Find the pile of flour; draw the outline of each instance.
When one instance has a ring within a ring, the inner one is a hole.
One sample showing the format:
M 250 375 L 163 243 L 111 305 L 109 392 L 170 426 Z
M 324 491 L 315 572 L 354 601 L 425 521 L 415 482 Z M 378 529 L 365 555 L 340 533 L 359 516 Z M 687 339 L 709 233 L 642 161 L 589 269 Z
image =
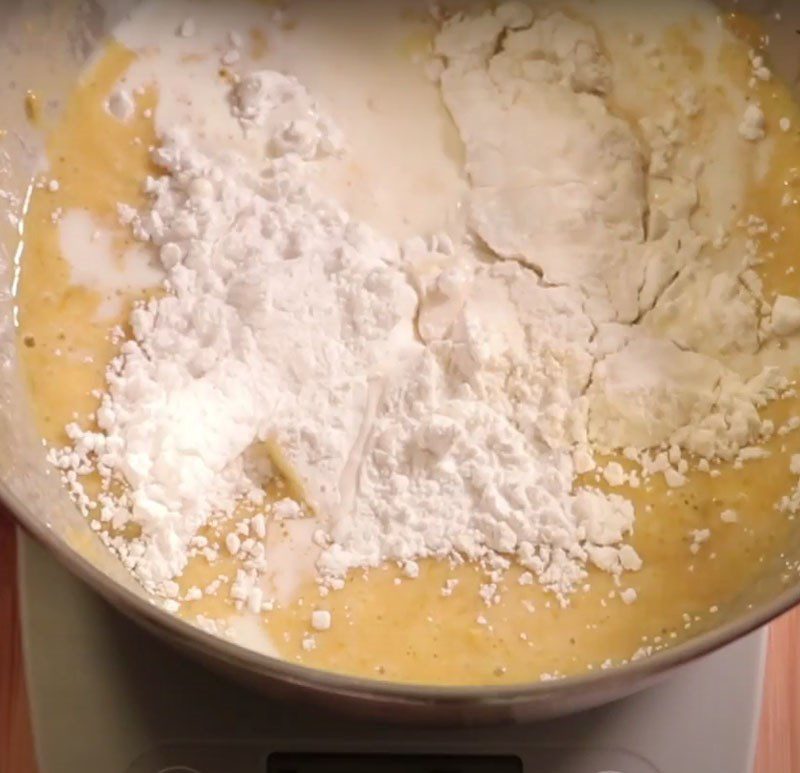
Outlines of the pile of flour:
M 241 502 L 262 507 L 267 474 L 257 457 L 264 454 L 302 490 L 308 516 L 318 520 L 319 580 L 336 588 L 351 569 L 398 561 L 413 578 L 420 557 L 479 560 L 499 572 L 515 560 L 563 599 L 585 578 L 589 562 L 615 575 L 641 568 L 641 559 L 625 541 L 634 528 L 634 509 L 627 499 L 576 483 L 577 475 L 595 470 L 594 452 L 620 451 L 679 486 L 688 467 L 684 451 L 708 460 L 731 459 L 770 433 L 757 409 L 784 386 L 778 373 L 764 369 L 745 379 L 722 362 L 730 347 L 758 346 L 766 332 L 760 295 L 735 273 L 710 273 L 700 254 L 706 240 L 691 225 L 698 204 L 697 165 L 679 163 L 664 121 L 642 126 L 650 158 L 632 126 L 608 109 L 611 69 L 593 28 L 555 12 L 536 18 L 527 5 L 511 2 L 489 12 L 446 20 L 435 42 L 435 76 L 465 148 L 470 239 L 456 244 L 448 234 L 426 235 L 398 244 L 358 221 L 316 189 L 315 170 L 323 158 L 346 152 L 346 140 L 297 79 L 267 70 L 246 75 L 233 87 L 229 105 L 246 133 L 263 144 L 260 165 L 232 152 L 201 151 L 189 127 L 166 132 L 153 158 L 165 175 L 148 183 L 149 206 L 142 212 L 120 208 L 137 239 L 154 246 L 166 273 L 165 294 L 136 308 L 130 320 L 133 334 L 112 363 L 94 431 L 70 425 L 71 447 L 51 453 L 87 512 L 116 531 L 134 525 L 139 536 L 111 542 L 147 588 L 162 593 L 185 568 L 199 529 L 215 514 L 232 515 Z M 99 471 L 105 490 L 96 503 L 81 494 L 80 474 Z M 637 482 L 617 467 L 605 469 L 609 483 Z M 712 301 L 691 306 L 696 295 Z

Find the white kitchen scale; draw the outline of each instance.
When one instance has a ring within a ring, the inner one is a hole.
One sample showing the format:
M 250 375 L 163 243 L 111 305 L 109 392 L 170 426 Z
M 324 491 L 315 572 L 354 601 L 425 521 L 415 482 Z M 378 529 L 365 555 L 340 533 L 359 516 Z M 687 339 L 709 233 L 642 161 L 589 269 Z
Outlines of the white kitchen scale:
M 26 667 L 40 773 L 450 773 L 750 773 L 753 767 L 762 689 L 766 635 L 763 631 L 678 672 L 661 685 L 615 704 L 566 719 L 529 725 L 450 729 L 378 725 L 327 714 L 253 693 L 187 660 L 117 613 L 28 539 L 21 539 L 20 581 Z

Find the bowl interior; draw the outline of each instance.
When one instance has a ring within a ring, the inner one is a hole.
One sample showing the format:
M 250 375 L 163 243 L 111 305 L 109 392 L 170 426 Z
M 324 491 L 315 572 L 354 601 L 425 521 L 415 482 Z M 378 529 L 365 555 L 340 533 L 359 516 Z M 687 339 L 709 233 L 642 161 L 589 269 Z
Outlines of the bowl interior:
M 58 113 L 61 101 L 99 41 L 134 4 L 129 0 L 51 0 L 25 0 L 0 4 L 0 97 L 4 135 L 0 135 L 0 188 L 4 193 L 0 210 L 7 207 L 10 217 L 0 217 L 0 499 L 23 525 L 93 585 L 124 604 L 147 610 L 145 593 L 100 542 L 73 506 L 54 471 L 47 464 L 42 444 L 34 428 L 16 356 L 14 293 L 23 252 L 23 219 L 31 178 L 40 162 L 44 138 L 26 116 L 25 95 L 30 88 L 39 96 L 45 115 Z M 765 567 L 759 581 L 740 595 L 726 619 L 716 619 L 713 631 L 698 629 L 696 638 L 678 647 L 673 659 L 678 661 L 750 629 L 800 599 L 800 579 L 785 572 L 786 560 L 800 561 L 800 527 L 791 543 L 785 546 L 783 558 Z M 800 48 L 796 44 L 800 18 L 800 5 L 792 2 L 737 2 L 735 7 L 763 17 L 776 72 L 794 85 L 800 76 Z M 150 621 L 172 627 L 182 625 L 159 610 L 149 606 Z M 212 649 L 218 645 L 211 638 L 197 630 L 197 641 Z M 547 690 L 559 690 L 558 685 L 549 685 Z M 267 656 L 254 656 L 267 663 Z

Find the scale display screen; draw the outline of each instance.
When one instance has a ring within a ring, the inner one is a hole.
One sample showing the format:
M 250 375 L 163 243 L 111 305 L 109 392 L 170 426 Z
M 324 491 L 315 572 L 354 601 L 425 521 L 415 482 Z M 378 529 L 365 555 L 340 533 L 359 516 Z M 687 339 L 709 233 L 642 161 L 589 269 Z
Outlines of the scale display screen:
M 473 756 L 382 754 L 302 754 L 281 753 L 270 755 L 267 762 L 267 773 L 524 773 L 521 759 L 513 756 Z

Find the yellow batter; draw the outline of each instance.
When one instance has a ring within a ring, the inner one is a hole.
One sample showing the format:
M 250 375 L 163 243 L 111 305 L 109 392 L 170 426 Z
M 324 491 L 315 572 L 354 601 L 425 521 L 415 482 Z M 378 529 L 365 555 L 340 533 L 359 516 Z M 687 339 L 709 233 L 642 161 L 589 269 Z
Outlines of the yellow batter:
M 789 456 L 800 451 L 800 435 L 793 433 L 770 441 L 771 458 L 747 464 L 743 469 L 722 468 L 719 478 L 695 473 L 686 487 L 669 491 L 659 479 L 638 490 L 615 490 L 634 501 L 638 515 L 632 543 L 645 562 L 641 572 L 624 576 L 622 587 L 636 589 L 639 601 L 626 606 L 610 576 L 591 569 L 588 589 L 577 593 L 567 609 L 535 587 L 518 585 L 519 571 L 511 570 L 500 587 L 501 603 L 487 609 L 477 593 L 484 576 L 473 567 L 451 568 L 447 563 L 423 562 L 419 579 L 408 580 L 392 567 L 353 576 L 345 589 L 321 599 L 315 585 L 304 589 L 294 603 L 263 617 L 281 656 L 326 669 L 399 681 L 438 684 L 501 684 L 537 679 L 541 674 L 568 675 L 630 657 L 641 648 L 665 646 L 695 632 L 747 590 L 779 552 L 795 527 L 790 518 L 773 510 L 773 503 L 797 481 L 789 472 Z M 20 350 L 39 429 L 48 442 L 66 444 L 63 426 L 79 417 L 82 422 L 97 406 L 91 390 L 103 388 L 105 366 L 116 350 L 107 336 L 112 325 L 125 322 L 134 297 L 126 297 L 118 320 L 92 321 L 102 298 L 95 292 L 69 284 L 70 268 L 60 252 L 53 212 L 75 208 L 88 209 L 104 226 L 117 232 L 120 252 L 130 238 L 117 223 L 116 203 L 143 205 L 142 182 L 151 170 L 147 148 L 156 141 L 153 125 L 143 114 L 157 103 L 156 92 L 139 97 L 135 119 L 124 125 L 107 114 L 102 104 L 135 55 L 113 43 L 75 90 L 48 142 L 51 176 L 61 184 L 55 193 L 41 187 L 34 194 L 26 223 L 22 279 L 19 292 Z M 752 187 L 743 214 L 759 214 L 774 228 L 785 228 L 783 239 L 768 247 L 775 255 L 760 269 L 768 291 L 800 295 L 800 273 L 786 273 L 795 261 L 800 232 L 797 208 L 780 206 L 785 190 L 800 183 L 800 142 L 796 133 L 774 133 L 777 145 L 769 174 Z M 784 86 L 774 81 L 759 85 L 758 94 L 770 127 L 784 116 L 800 127 L 800 111 Z M 183 589 L 233 571 L 232 558 L 210 566 L 202 559 L 193 560 L 180 582 Z M 184 614 L 223 617 L 232 612 L 224 585 L 217 598 L 184 604 Z M 330 631 L 315 634 L 316 648 L 304 650 L 311 609 L 331 609 L 334 623 Z M 745 42 L 724 52 L 734 78 L 745 81 L 750 73 Z M 773 404 L 763 414 L 778 424 L 800 410 L 800 399 Z M 710 528 L 714 536 L 695 555 L 690 552 L 690 530 Z M 737 510 L 739 523 L 723 524 L 719 514 L 728 507 Z M 697 133 L 715 116 L 709 112 L 697 119 Z M 265 36 L 254 30 L 251 43 L 263 49 Z M 442 595 L 445 582 L 459 580 L 451 595 Z M 687 67 L 699 53 L 686 48 Z M 677 34 L 671 45 L 682 46 Z M 224 532 L 230 524 L 209 531 Z

